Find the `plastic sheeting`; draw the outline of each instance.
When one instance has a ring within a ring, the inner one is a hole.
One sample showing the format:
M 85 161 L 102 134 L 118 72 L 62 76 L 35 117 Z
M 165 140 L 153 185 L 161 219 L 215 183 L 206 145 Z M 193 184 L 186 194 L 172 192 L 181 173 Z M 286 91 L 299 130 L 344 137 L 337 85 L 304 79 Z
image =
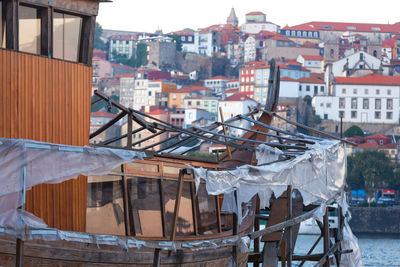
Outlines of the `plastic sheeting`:
M 298 156 L 290 160 L 283 161 L 261 166 L 244 165 L 232 170 L 215 171 L 202 168 L 194 168 L 196 179 L 195 179 L 197 186 L 201 179 L 205 180 L 208 193 L 212 195 L 229 194 L 236 190 L 238 199 L 236 207 L 240 207 L 239 203 L 248 202 L 257 193 L 260 198 L 260 208 L 268 207 L 273 192 L 277 198 L 286 190 L 288 185 L 292 185 L 293 189 L 299 190 L 302 196 L 305 205 L 318 201 L 338 200 L 345 185 L 346 164 L 345 149 L 344 145 L 337 141 L 323 140 L 311 146 L 309 150 Z M 276 161 L 282 152 L 264 145 L 259 145 L 260 149 L 256 155 L 258 162 L 266 163 Z M 238 213 L 239 223 L 242 216 Z
M 19 229 L 22 225 L 27 224 L 33 227 L 43 226 L 43 222 L 39 219 L 34 220 L 33 215 L 27 216 L 27 213 L 17 213 L 17 208 L 23 205 L 25 194 L 23 188 L 27 190 L 36 185 L 46 183 L 59 183 L 76 177 L 81 174 L 84 175 L 102 175 L 106 174 L 119 165 L 126 162 L 130 162 L 136 158 L 143 158 L 146 153 L 132 151 L 106 148 L 80 147 L 55 144 L 19 139 L 0 139 L 0 221 L 0 226 L 5 226 Z
M 321 207 L 325 207 L 326 203 L 336 201 L 347 212 L 347 204 L 344 198 L 344 191 L 346 172 L 346 162 L 345 145 L 339 141 L 329 140 L 321 140 L 307 147 L 310 149 L 290 160 L 275 162 L 284 153 L 280 150 L 264 145 L 258 146 L 256 155 L 258 164 L 268 164 L 261 166 L 244 165 L 232 170 L 215 171 L 202 168 L 194 168 L 196 186 L 200 184 L 200 179 L 205 180 L 208 193 L 212 195 L 225 194 L 224 202 L 221 208 L 237 214 L 239 223 L 241 223 L 242 217 L 241 211 L 236 207 L 241 207 L 240 203 L 247 202 L 257 193 L 260 199 L 260 208 L 268 207 L 272 194 L 278 197 L 287 190 L 288 184 L 300 192 L 305 206 L 315 202 L 321 203 Z M 352 249 L 353 253 L 347 255 L 343 261 L 344 266 L 362 266 L 361 256 L 357 241 L 346 221 L 343 244 L 346 248 Z M 314 218 L 321 221 L 326 209 L 320 209 L 314 214 Z M 233 195 L 236 190 L 237 197 L 236 204 Z

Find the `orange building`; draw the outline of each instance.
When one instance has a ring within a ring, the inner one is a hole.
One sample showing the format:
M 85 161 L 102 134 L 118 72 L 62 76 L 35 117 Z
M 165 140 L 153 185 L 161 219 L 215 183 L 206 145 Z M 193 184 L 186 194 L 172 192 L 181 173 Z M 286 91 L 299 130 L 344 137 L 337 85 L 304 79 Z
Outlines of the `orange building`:
M 184 99 L 193 95 L 211 96 L 212 92 L 212 89 L 201 86 L 194 86 L 190 87 L 183 87 L 180 89 L 173 91 L 169 92 L 168 101 L 168 107 L 171 108 L 183 108 L 184 106 Z

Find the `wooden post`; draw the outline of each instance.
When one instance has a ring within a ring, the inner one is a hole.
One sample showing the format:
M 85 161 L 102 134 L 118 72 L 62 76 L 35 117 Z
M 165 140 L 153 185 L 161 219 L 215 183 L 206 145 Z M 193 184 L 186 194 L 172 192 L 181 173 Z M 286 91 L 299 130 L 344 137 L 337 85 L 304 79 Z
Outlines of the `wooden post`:
M 130 236 L 131 234 L 131 230 L 130 232 L 131 226 L 130 227 L 129 209 L 129 201 L 128 197 L 127 180 L 124 170 L 124 166 L 122 163 L 121 167 L 122 177 L 122 184 L 123 202 L 124 210 L 125 230 L 125 234 L 126 236 Z
M 128 134 L 127 137 L 127 148 L 132 149 L 132 132 L 133 124 L 132 126 L 133 120 L 133 118 L 132 113 L 128 113 L 127 126 L 128 126 L 127 133 Z
M 260 239 L 259 237 L 254 239 L 254 252 L 259 253 L 260 251 Z M 256 215 L 259 214 L 260 214 L 260 200 L 258 194 L 256 197 Z M 255 219 L 254 230 L 255 232 L 260 230 L 260 219 L 256 217 Z M 256 267 L 260 266 L 258 260 L 257 262 L 253 262 L 253 265 Z
M 156 248 L 154 254 L 153 263 L 153 267 L 159 267 L 160 265 L 160 251 L 162 251 L 158 248 Z
M 17 0 L 8 0 L 10 1 L 5 1 L 5 7 L 6 13 L 5 11 L 6 31 L 6 47 L 7 49 L 18 50 L 18 11 L 19 1 Z
M 198 205 L 197 200 L 196 191 L 194 182 L 193 180 L 190 184 L 191 201 L 192 205 L 193 223 L 195 236 L 199 234 L 198 220 L 197 219 L 198 215 L 196 206 Z
M 16 241 L 16 267 L 23 267 L 24 265 L 24 241 L 18 238 Z M 26 167 L 25 165 L 22 169 L 22 205 L 20 208 L 21 210 L 25 210 L 26 202 L 26 178 L 27 172 Z
M 230 148 L 227 144 L 226 147 L 229 159 L 232 159 L 232 156 Z M 219 107 L 220 116 L 221 118 L 221 122 L 224 123 L 224 119 L 222 109 L 223 108 Z M 227 133 L 225 125 L 222 125 L 223 131 L 225 136 L 226 135 L 227 135 Z M 228 139 L 225 137 L 225 142 L 228 142 Z
M 292 254 L 293 250 L 292 245 L 292 227 L 290 226 L 286 229 L 287 231 L 287 249 L 288 253 L 287 262 L 287 266 L 290 267 L 292 266 Z M 290 184 L 287 189 L 287 220 L 288 220 L 292 219 L 293 215 L 292 206 L 293 208 L 292 202 L 293 204 L 292 197 L 292 187 Z
M 172 230 L 170 240 L 173 241 L 175 240 L 176 233 L 176 229 L 178 220 L 180 205 L 181 198 L 183 189 L 183 182 L 184 174 L 188 173 L 187 172 L 186 169 L 181 169 L 179 173 L 178 184 L 177 195 L 176 195 L 174 211 L 173 222 L 171 232 Z
M 232 231 L 234 236 L 236 236 L 238 233 L 238 226 L 239 228 L 238 221 L 238 215 L 235 213 L 233 213 L 233 227 Z M 234 245 L 232 248 L 232 254 L 235 266 L 237 267 L 239 265 L 238 260 L 238 249 L 237 245 Z M 234 194 L 234 199 L 237 204 L 237 193 L 235 189 Z M 238 206 L 237 209 L 238 209 L 237 211 L 238 213 L 241 212 L 241 207 Z
M 328 219 L 329 215 L 328 210 L 328 206 L 326 209 L 326 213 L 323 218 L 324 228 L 324 241 L 323 245 L 324 249 L 324 254 L 329 252 L 330 246 L 329 229 L 329 221 Z M 330 266 L 329 261 L 329 256 L 326 257 L 328 257 L 325 262 L 324 265 L 324 267 L 328 267 Z

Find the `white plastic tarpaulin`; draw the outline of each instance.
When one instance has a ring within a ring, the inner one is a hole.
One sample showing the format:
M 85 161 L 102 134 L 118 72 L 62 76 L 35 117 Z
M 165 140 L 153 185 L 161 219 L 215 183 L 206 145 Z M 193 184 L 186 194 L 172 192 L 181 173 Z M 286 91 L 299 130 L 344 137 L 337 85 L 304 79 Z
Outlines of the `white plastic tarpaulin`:
M 232 170 L 225 170 L 219 171 L 200 168 L 194 168 L 195 174 L 196 186 L 202 178 L 206 183 L 207 192 L 212 195 L 225 194 L 222 208 L 228 211 L 237 213 L 239 224 L 242 218 L 241 209 L 241 203 L 250 201 L 252 197 L 258 194 L 260 201 L 260 208 L 268 207 L 273 193 L 277 197 L 287 190 L 288 184 L 301 193 L 304 205 L 319 202 L 323 204 L 330 201 L 335 201 L 347 211 L 347 203 L 343 200 L 346 172 L 346 162 L 345 145 L 339 141 L 325 139 L 308 146 L 309 150 L 291 159 L 277 162 L 283 153 L 281 150 L 264 145 L 258 146 L 256 156 L 258 164 L 266 164 L 262 166 L 243 165 Z M 357 241 L 346 223 L 344 239 L 344 245 L 353 251 L 352 255 L 343 258 L 347 259 L 353 259 L 354 261 L 344 266 L 362 266 L 359 247 Z M 322 221 L 323 211 L 315 214 L 316 218 Z M 236 190 L 237 199 L 235 204 L 233 194 Z
M 117 149 L 69 146 L 19 139 L 0 139 L 0 226 L 5 226 L 14 228 L 18 228 L 26 224 L 36 227 L 40 226 L 43 227 L 43 223 L 32 215 L 30 215 L 26 212 L 17 211 L 17 208 L 23 205 L 26 191 L 36 185 L 46 183 L 59 183 L 76 177 L 81 174 L 86 176 L 91 175 L 102 175 L 106 174 L 119 165 L 126 162 L 130 162 L 136 158 L 143 158 L 146 153 Z

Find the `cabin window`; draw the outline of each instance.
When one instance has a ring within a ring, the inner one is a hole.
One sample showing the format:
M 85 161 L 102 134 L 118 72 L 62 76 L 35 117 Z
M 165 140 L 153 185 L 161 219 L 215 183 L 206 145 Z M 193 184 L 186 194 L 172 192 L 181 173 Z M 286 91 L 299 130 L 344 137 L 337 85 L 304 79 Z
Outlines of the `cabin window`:
M 199 224 L 199 230 L 200 234 L 218 233 L 217 211 L 216 206 L 216 200 L 215 196 L 208 195 L 205 184 L 200 184 L 198 192 L 199 209 L 200 213 Z
M 53 19 L 53 54 L 54 58 L 62 59 L 76 62 L 78 61 L 80 44 L 82 23 L 82 18 L 78 16 L 71 15 L 57 12 L 54 12 Z
M 36 8 L 20 5 L 18 10 L 19 14 L 19 51 L 35 54 L 40 54 L 41 48 L 41 22 L 39 10 Z
M 159 181 L 155 179 L 144 178 L 138 177 L 128 179 L 128 192 L 130 199 L 130 206 L 129 210 L 131 218 L 133 218 L 134 226 L 134 232 L 131 228 L 131 232 L 138 236 L 148 236 L 159 237 L 163 236 L 162 221 L 161 209 L 160 192 Z
M 88 186 L 86 220 L 86 231 L 90 233 L 103 234 L 110 234 L 125 235 L 125 225 L 123 208 L 122 185 L 121 176 L 103 175 L 105 176 L 94 176 L 88 177 Z
M 176 232 L 177 235 L 194 235 L 194 229 L 192 207 L 190 183 L 188 182 L 184 182 L 179 211 Z M 178 181 L 174 180 L 163 180 L 163 190 L 164 196 L 163 203 L 165 211 L 167 231 L 167 235 L 170 235 L 172 228 L 176 196 L 178 187 Z

